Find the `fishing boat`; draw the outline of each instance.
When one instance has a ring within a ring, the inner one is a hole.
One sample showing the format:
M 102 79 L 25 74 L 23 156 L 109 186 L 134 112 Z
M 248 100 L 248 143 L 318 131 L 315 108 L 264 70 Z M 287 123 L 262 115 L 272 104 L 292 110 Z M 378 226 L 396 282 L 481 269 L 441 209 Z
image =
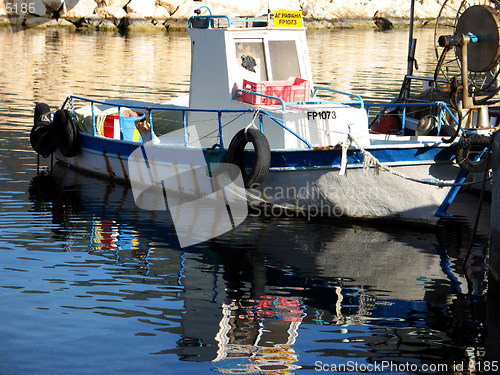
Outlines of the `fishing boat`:
M 235 18 L 214 14 L 204 5 L 188 21 L 187 29 L 191 39 L 191 75 L 189 95 L 162 104 L 132 100 L 95 99 L 69 95 L 57 111 L 51 112 L 46 104 L 37 103 L 31 139 L 35 151 L 44 156 L 53 154 L 57 160 L 74 168 L 131 183 L 138 207 L 154 210 L 168 209 L 179 212 L 178 217 L 192 216 L 195 220 L 199 202 L 203 212 L 212 210 L 216 215 L 203 217 L 218 228 L 213 233 L 222 233 L 245 219 L 248 205 L 257 210 L 266 208 L 274 213 L 302 212 L 308 215 L 409 221 L 430 224 L 444 216 L 470 171 L 479 172 L 484 166 L 484 154 L 492 127 L 488 110 L 498 90 L 490 78 L 488 89 L 496 93 L 478 104 L 472 90 L 464 90 L 452 79 L 416 77 L 412 73 L 415 42 L 410 28 L 409 67 L 399 96 L 384 103 L 367 103 L 361 96 L 315 85 L 301 11 L 275 11 L 264 16 Z M 490 72 L 497 68 L 500 52 L 472 67 L 479 59 L 467 53 L 467 47 L 477 53 L 492 46 L 483 40 L 485 19 L 493 25 L 500 25 L 499 13 L 495 5 L 481 4 L 460 10 L 453 28 L 462 36 L 442 36 L 442 49 L 457 54 L 464 83 L 471 71 Z M 498 37 L 498 27 L 488 26 L 485 33 Z M 417 83 L 422 86 L 417 93 L 413 87 Z

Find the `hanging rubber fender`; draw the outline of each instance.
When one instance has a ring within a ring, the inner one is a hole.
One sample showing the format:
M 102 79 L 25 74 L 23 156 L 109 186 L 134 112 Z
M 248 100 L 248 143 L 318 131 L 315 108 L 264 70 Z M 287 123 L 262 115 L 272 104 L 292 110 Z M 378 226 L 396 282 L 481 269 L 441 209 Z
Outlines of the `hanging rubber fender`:
M 79 136 L 78 128 L 74 122 L 70 113 L 68 110 L 57 110 L 54 115 L 53 123 L 54 129 L 54 135 L 57 146 L 63 155 L 67 157 L 72 157 L 77 155 L 80 151 Z
M 232 139 L 227 152 L 227 162 L 237 165 L 241 170 L 245 186 L 248 188 L 262 183 L 267 177 L 269 172 L 271 161 L 271 153 L 269 144 L 264 134 L 256 128 L 249 128 L 240 130 Z M 248 143 L 252 143 L 255 151 L 255 155 L 253 165 L 251 170 L 248 174 L 244 166 L 244 153 L 245 147 Z
M 55 142 L 53 131 L 53 123 L 49 120 L 50 108 L 46 103 L 36 103 L 34 113 L 34 124 L 30 133 L 30 143 L 34 151 L 43 156 L 43 157 L 47 157 L 53 153 L 56 149 L 57 145 Z
M 487 167 L 487 159 L 482 158 L 477 161 L 472 161 L 469 157 L 472 151 L 477 152 L 482 152 L 485 148 L 489 148 L 491 146 L 491 142 L 490 137 L 482 135 L 477 134 L 473 134 L 464 138 L 458 142 L 456 152 L 456 161 L 459 166 L 465 170 L 476 173 L 485 172 Z

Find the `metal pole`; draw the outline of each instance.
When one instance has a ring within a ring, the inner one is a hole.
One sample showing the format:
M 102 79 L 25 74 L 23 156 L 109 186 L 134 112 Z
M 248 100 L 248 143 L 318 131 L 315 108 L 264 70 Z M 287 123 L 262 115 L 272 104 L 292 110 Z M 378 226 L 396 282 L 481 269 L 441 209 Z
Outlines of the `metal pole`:
M 416 40 L 413 38 L 414 20 L 414 16 L 415 0 L 411 0 L 410 13 L 409 39 L 408 50 L 407 74 L 408 75 L 413 75 L 414 57 L 416 44 Z
M 398 99 L 400 101 L 409 97 L 410 93 L 411 85 L 411 78 L 410 78 L 413 74 L 413 69 L 415 61 L 416 39 L 413 38 L 414 16 L 414 12 L 415 0 L 411 0 L 410 13 L 409 38 L 408 44 L 407 65 L 407 70 L 405 78 L 403 81 Z

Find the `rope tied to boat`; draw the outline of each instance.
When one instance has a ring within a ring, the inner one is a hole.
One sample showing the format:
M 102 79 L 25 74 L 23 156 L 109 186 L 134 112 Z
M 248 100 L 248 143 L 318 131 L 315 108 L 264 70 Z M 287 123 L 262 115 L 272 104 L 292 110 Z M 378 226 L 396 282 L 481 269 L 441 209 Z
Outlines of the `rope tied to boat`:
M 420 179 L 411 177 L 396 171 L 389 166 L 383 164 L 374 156 L 368 151 L 364 149 L 354 136 L 348 133 L 348 141 L 342 143 L 342 148 L 344 144 L 355 145 L 363 155 L 364 158 L 363 163 L 363 170 L 374 169 L 375 174 L 379 174 L 379 170 L 383 170 L 403 179 L 414 182 L 429 185 L 436 186 L 440 188 L 460 186 L 468 186 L 492 180 L 491 176 L 480 181 L 476 181 L 459 183 L 448 183 L 435 179 Z M 341 171 L 339 174 L 342 174 L 342 166 Z
M 249 141 L 247 134 L 248 129 L 252 127 L 252 126 L 257 129 L 260 130 L 255 123 L 255 121 L 258 115 L 259 115 L 260 109 L 256 109 L 253 114 L 253 117 L 249 124 L 244 128 L 245 136 L 248 143 Z
M 364 155 L 363 162 L 363 170 L 366 171 L 369 169 L 373 169 L 374 173 L 378 175 L 380 171 L 380 167 L 382 164 L 372 154 L 365 150 L 361 147 L 359 142 L 348 132 L 347 138 L 344 142 L 340 142 L 339 144 L 342 150 L 341 162 L 340 167 L 339 175 L 345 175 L 347 168 L 347 152 L 349 147 L 353 146 L 353 142 L 357 146 Z
M 373 169 L 375 174 L 378 175 L 380 172 L 380 168 L 381 164 L 378 160 L 378 159 L 374 157 L 371 153 L 367 152 L 362 155 L 364 155 L 363 162 L 363 170 L 366 171 L 369 169 Z
M 340 143 L 342 150 L 341 163 L 340 168 L 339 175 L 344 175 L 346 174 L 347 164 L 347 154 L 348 148 L 352 145 L 348 137 L 348 139 L 346 142 L 342 142 Z

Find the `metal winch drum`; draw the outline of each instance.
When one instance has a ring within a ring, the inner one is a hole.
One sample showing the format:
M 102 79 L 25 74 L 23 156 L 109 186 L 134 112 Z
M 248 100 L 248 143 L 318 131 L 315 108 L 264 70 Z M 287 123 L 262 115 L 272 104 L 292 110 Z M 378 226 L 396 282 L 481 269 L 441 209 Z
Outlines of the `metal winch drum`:
M 444 40 L 454 45 L 454 53 L 449 53 L 440 66 L 440 71 L 446 80 L 451 81 L 452 76 L 463 76 L 461 69 L 464 64 L 462 51 L 463 45 L 462 36 L 469 37 L 470 41 L 467 45 L 467 77 L 462 77 L 461 81 L 477 95 L 492 88 L 491 82 L 499 77 L 497 73 L 500 57 L 500 0 L 485 0 L 463 1 L 459 3 L 455 0 L 447 0 L 443 5 L 436 21 L 435 36 L 435 47 L 436 55 L 440 60 Z
M 455 31 L 457 35 L 468 35 L 470 33 L 478 37 L 478 42 L 470 44 L 468 54 L 468 67 L 470 72 L 487 72 L 493 69 L 497 66 L 500 56 L 500 18 L 498 9 L 483 5 L 475 5 L 465 10 L 458 20 Z M 455 50 L 457 58 L 461 59 L 461 48 L 459 45 Z

